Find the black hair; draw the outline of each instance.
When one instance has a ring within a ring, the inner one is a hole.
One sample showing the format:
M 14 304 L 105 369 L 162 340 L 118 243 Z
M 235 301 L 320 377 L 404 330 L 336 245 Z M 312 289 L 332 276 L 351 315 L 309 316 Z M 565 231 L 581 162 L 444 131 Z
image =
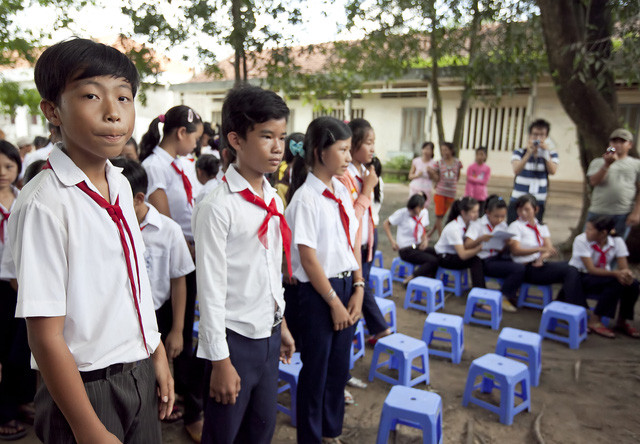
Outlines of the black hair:
M 543 119 L 535 119 L 529 126 L 528 131 L 530 135 L 534 128 L 538 128 L 545 129 L 547 134 L 548 135 L 550 131 L 550 123 L 547 121 Z
M 222 143 L 232 151 L 236 151 L 228 142 L 228 133 L 235 132 L 245 140 L 247 132 L 252 130 L 255 124 L 259 124 L 272 120 L 289 119 L 290 111 L 283 99 L 274 92 L 256 86 L 242 85 L 230 90 L 227 95 L 223 104 L 222 111 L 221 134 Z
M 136 152 L 137 153 L 139 154 L 139 148 L 138 144 L 135 139 L 136 138 L 131 137 L 127 142 L 125 145 L 133 145 Z
M 475 149 L 476 153 L 480 151 L 485 153 L 485 155 L 488 155 L 488 151 L 487 147 L 483 146 L 480 146 Z
M 381 188 L 380 183 L 382 172 L 382 166 L 381 162 L 378 157 L 374 156 L 369 164 L 374 166 L 374 170 L 376 174 L 379 179 L 378 182 L 374 188 L 373 192 L 374 196 L 374 202 L 379 203 L 381 202 Z
M 123 169 L 122 173 L 129 182 L 134 196 L 138 193 L 142 193 L 146 195 L 148 187 L 148 177 L 144 168 L 138 163 L 132 160 L 122 157 L 118 157 L 110 160 L 112 164 Z
M 295 132 L 288 135 L 285 140 L 285 147 L 283 160 L 289 164 L 293 161 L 296 156 L 292 150 L 291 151 L 292 146 L 292 142 L 298 144 L 304 141 L 304 134 L 299 132 Z
M 295 192 L 305 182 L 308 168 L 313 168 L 316 156 L 321 163 L 321 153 L 338 141 L 349 139 L 352 135 L 351 131 L 348 125 L 333 117 L 325 116 L 314 119 L 308 126 L 303 143 L 305 154 L 303 163 L 299 158 L 294 163 L 291 172 L 291 183 L 286 195 L 287 202 L 290 202 Z
M 517 210 L 521 208 L 528 203 L 530 203 L 535 211 L 537 211 L 538 207 L 538 203 L 535 197 L 531 194 L 525 194 L 516 199 L 516 203 L 515 204 L 516 210 Z
M 455 200 L 451 207 L 446 223 L 448 223 L 456 219 L 463 211 L 466 212 L 470 211 L 474 206 L 478 205 L 478 201 L 474 198 L 467 196 L 462 198 Z
M 210 122 L 203 122 L 203 134 L 205 134 L 211 137 L 211 138 L 215 136 L 215 131 L 212 127 Z
M 364 141 L 367 136 L 368 132 L 373 129 L 371 125 L 367 120 L 360 118 L 356 118 L 348 123 L 348 125 L 351 130 L 352 134 L 351 144 L 351 148 L 352 154 L 359 150 Z
M 23 185 L 24 185 L 34 178 L 43 168 L 46 164 L 47 160 L 39 159 L 34 161 L 28 165 L 23 176 Z
M 162 137 L 163 137 L 184 126 L 189 134 L 196 131 L 199 124 L 202 124 L 202 119 L 193 109 L 185 105 L 179 105 L 171 108 L 163 115 L 156 117 L 150 124 L 148 130 L 142 137 L 140 144 L 140 161 L 142 161 L 152 154 L 153 150 L 161 140 L 159 128 L 159 124 L 163 123 Z
M 48 144 L 48 140 L 46 137 L 40 136 L 36 136 L 33 141 L 33 144 L 36 149 L 42 148 Z
M 19 149 L 9 142 L 5 140 L 0 140 L 0 154 L 4 154 L 6 156 L 17 165 L 17 173 L 15 182 L 18 178 L 20 174 L 22 168 L 22 164 Z
M 612 217 L 604 215 L 592 215 L 588 220 L 594 227 L 598 231 L 605 231 L 609 234 L 613 230 L 615 226 L 615 221 Z
M 409 199 L 406 206 L 409 210 L 413 209 L 417 207 L 423 208 L 426 202 L 427 198 L 425 193 L 421 192 L 418 193 L 413 195 L 409 198 Z
M 486 201 L 485 213 L 489 213 L 496 209 L 507 208 L 507 204 L 504 199 L 500 196 L 496 195 L 489 195 Z
M 203 171 L 205 175 L 209 178 L 214 178 L 218 173 L 220 165 L 220 161 L 213 155 L 209 154 L 204 154 L 198 158 L 195 164 L 196 169 Z
M 450 142 L 441 142 L 440 145 L 441 147 L 444 146 L 448 148 L 451 152 L 453 157 L 456 157 L 457 154 L 455 150 L 454 144 Z
M 134 98 L 139 85 L 139 74 L 133 62 L 123 53 L 112 47 L 86 39 L 73 38 L 55 44 L 46 49 L 39 58 L 35 66 L 34 77 L 37 89 L 43 99 L 57 104 L 68 82 L 98 76 L 109 76 L 115 78 L 124 78 L 130 84 Z

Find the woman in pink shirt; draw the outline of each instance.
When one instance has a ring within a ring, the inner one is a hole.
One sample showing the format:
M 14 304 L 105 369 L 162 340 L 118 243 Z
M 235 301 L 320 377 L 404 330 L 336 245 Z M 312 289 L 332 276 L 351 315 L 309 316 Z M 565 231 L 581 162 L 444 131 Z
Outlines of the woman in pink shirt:
M 485 163 L 487 158 L 487 147 L 481 146 L 476 149 L 475 162 L 467 168 L 467 178 L 465 190 L 465 196 L 472 197 L 478 201 L 480 205 L 480 215 L 484 214 L 485 202 L 488 195 L 487 188 L 487 184 L 489 180 L 491 171 L 490 167 Z

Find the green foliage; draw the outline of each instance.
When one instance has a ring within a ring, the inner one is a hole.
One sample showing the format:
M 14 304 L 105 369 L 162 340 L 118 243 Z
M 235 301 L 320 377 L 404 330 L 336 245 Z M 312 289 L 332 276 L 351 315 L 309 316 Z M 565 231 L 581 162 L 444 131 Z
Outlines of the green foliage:
M 36 89 L 21 89 L 18 83 L 14 82 L 2 81 L 0 84 L 0 113 L 14 117 L 15 117 L 17 108 L 23 106 L 27 106 L 32 115 L 37 115 L 39 111 L 40 96 Z
M 408 180 L 408 174 L 410 170 L 412 158 L 404 156 L 395 156 L 383 164 L 382 173 L 383 171 L 383 180 L 388 183 L 406 183 Z

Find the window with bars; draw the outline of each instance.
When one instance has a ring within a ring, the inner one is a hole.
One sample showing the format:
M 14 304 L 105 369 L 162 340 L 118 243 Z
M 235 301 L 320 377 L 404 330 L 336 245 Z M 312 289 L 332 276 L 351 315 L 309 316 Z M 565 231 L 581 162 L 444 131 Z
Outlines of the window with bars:
M 466 114 L 462 141 L 460 148 L 473 150 L 479 146 L 484 146 L 493 151 L 511 151 L 522 146 L 526 140 L 526 106 L 513 106 L 511 107 L 470 107 Z
M 335 109 L 328 111 L 313 111 L 313 119 L 324 116 L 328 116 L 336 118 L 343 121 L 345 120 L 345 112 L 344 107 L 340 109 Z M 351 111 L 351 119 L 364 118 L 364 108 L 353 108 Z

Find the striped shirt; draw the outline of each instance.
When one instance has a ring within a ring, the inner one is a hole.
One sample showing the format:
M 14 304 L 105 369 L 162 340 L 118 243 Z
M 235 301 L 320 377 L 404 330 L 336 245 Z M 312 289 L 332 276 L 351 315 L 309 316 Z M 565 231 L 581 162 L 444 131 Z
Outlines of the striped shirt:
M 533 195 L 539 203 L 543 203 L 546 201 L 548 185 L 548 175 L 545 158 L 533 155 L 527 161 L 522 171 L 515 176 L 513 190 L 511 195 L 511 199 L 516 199 L 528 193 Z M 526 152 L 526 147 L 514 150 L 511 161 L 520 161 L 524 156 Z M 549 150 L 550 158 L 553 163 L 558 164 L 559 160 L 556 150 Z

